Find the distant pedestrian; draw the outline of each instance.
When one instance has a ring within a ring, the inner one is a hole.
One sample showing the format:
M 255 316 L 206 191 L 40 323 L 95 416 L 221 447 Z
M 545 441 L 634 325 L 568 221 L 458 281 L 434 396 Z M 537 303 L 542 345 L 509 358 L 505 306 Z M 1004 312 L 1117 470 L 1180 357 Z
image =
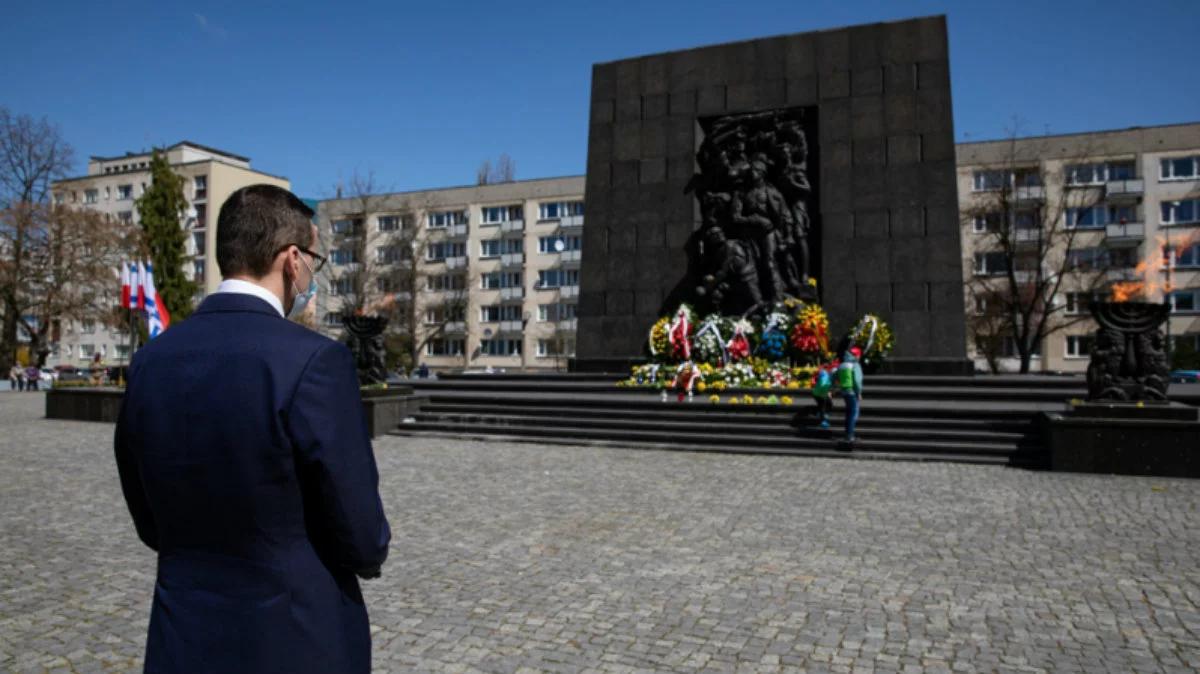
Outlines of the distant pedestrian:
M 26 391 L 38 391 L 38 383 L 40 376 L 40 370 L 34 365 L 30 365 L 25 370 L 25 377 L 26 381 L 25 388 Z
M 855 430 L 859 415 L 859 410 L 862 394 L 863 374 L 859 359 L 862 353 L 860 347 L 854 346 L 844 353 L 837 370 L 837 384 L 846 407 L 845 416 L 845 442 L 850 443 L 856 442 Z
M 424 379 L 428 378 L 429 374 L 429 368 L 425 363 L 421 363 L 417 370 L 417 374 L 420 379 Z
M 10 370 L 9 376 L 11 388 L 12 391 L 23 391 L 24 385 L 24 372 L 19 364 L 14 363 Z

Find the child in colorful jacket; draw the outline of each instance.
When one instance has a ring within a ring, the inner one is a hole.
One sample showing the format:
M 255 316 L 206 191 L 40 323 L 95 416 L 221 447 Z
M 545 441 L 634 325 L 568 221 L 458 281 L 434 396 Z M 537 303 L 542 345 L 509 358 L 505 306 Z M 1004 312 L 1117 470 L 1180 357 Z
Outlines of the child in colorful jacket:
M 817 417 L 819 421 L 819 426 L 826 429 L 830 427 L 829 415 L 832 410 L 832 397 L 833 379 L 832 372 L 836 370 L 837 362 L 819 366 L 810 385 L 811 393 L 817 406 Z

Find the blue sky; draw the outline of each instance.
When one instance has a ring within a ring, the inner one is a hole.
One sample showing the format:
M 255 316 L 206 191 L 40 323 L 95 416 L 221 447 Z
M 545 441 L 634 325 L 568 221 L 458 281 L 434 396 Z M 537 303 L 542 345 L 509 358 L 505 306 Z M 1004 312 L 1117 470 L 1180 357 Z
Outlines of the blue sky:
M 83 172 L 87 155 L 110 155 L 188 139 L 249 156 L 258 170 L 289 176 L 297 194 L 323 198 L 352 173 L 372 171 L 381 187 L 399 190 L 468 184 L 481 160 L 507 152 L 516 161 L 518 179 L 583 173 L 591 63 L 757 37 L 943 13 L 948 15 L 956 140 L 1004 137 L 1017 118 L 1023 134 L 1059 133 L 1200 120 L 1200 81 L 1196 61 L 1200 3 L 1195 0 L 988 2 L 977 1 L 753 1 L 457 2 L 411 3 L 91 2 L 25 3 L 7 8 L 0 30 L 0 104 L 15 112 L 47 117 L 58 124 L 78 155 L 77 172 Z

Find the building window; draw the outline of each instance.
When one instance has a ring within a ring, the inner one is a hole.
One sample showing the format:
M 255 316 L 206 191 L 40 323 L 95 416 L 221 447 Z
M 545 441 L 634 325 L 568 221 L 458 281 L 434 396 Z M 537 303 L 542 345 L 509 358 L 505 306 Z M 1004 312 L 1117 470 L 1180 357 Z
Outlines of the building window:
M 1200 200 L 1165 201 L 1161 203 L 1161 224 L 1166 225 L 1193 224 L 1200 222 Z
M 426 343 L 425 352 L 426 356 L 462 356 L 465 352 L 465 340 L 460 338 L 455 339 L 439 339 L 431 340 Z
M 193 240 L 194 255 L 199 256 L 204 256 L 206 253 L 206 236 L 205 232 L 193 232 L 192 236 Z
M 447 258 L 461 257 L 465 257 L 466 253 L 466 244 L 463 242 L 432 242 L 427 245 L 426 258 L 429 261 L 434 261 L 443 260 Z
M 325 314 L 323 322 L 327 327 L 338 327 L 342 326 L 342 314 L 338 312 L 329 312 Z
M 979 252 L 974 254 L 974 275 L 1000 275 L 1007 273 L 1007 256 L 1002 252 Z
M 481 276 L 481 289 L 487 289 L 516 288 L 523 286 L 523 276 L 521 272 L 494 272 L 492 273 L 486 273 Z
M 332 279 L 330 283 L 330 295 L 337 296 L 350 295 L 354 294 L 354 287 L 353 278 L 349 276 L 345 276 Z
M 1069 292 L 1065 294 L 1065 313 L 1071 315 L 1076 315 L 1089 313 L 1090 309 L 1090 305 L 1094 302 L 1102 300 L 1103 296 L 1099 293 L 1083 292 Z
M 461 305 L 440 305 L 427 308 L 425 314 L 425 323 L 428 325 L 440 325 L 447 322 L 461 322 L 465 320 L 465 307 Z
M 1187 247 L 1173 251 L 1175 268 L 1200 268 L 1200 242 Z
M 98 203 L 98 189 L 87 189 L 85 192 L 84 204 L 94 204 Z
M 335 220 L 331 222 L 331 229 L 334 234 L 354 234 L 361 233 L 362 229 L 362 218 L 354 218 L 352 219 L 345 219 Z
M 434 212 L 428 214 L 428 227 L 431 229 L 442 229 L 456 225 L 465 225 L 469 223 L 468 212 L 465 210 Z
M 522 307 L 518 305 L 513 305 L 489 305 L 480 307 L 480 321 L 486 323 L 522 320 Z
M 1066 225 L 1068 229 L 1095 229 L 1102 228 L 1108 224 L 1135 222 L 1138 220 L 1135 207 L 1130 205 L 1097 205 L 1089 207 L 1066 209 Z
M 199 175 L 194 177 L 194 199 L 205 199 L 207 195 L 207 175 Z
M 117 189 L 117 200 L 128 200 L 132 199 L 132 185 L 128 184 L 123 185 L 119 185 Z
M 1200 305 L 1200 289 L 1187 289 L 1172 292 L 1170 295 L 1170 302 L 1172 309 L 1172 313 L 1193 313 L 1197 312 Z
M 343 265 L 359 263 L 358 252 L 356 248 L 339 248 L 332 251 L 330 257 L 331 261 L 336 265 Z
M 570 357 L 575 355 L 575 339 L 539 339 L 537 345 L 537 355 L 540 357 L 550 357 L 563 356 Z
M 551 288 L 567 286 L 578 286 L 579 271 L 572 269 L 550 269 L 538 271 L 539 275 L 537 286 L 539 288 Z
M 1135 179 L 1136 175 L 1135 163 L 1128 161 L 1119 162 L 1095 163 L 1072 165 L 1066 167 L 1065 172 L 1067 184 L 1079 186 L 1086 185 L 1100 185 L 1110 181 Z
M 539 238 L 539 253 L 555 253 L 567 251 L 577 251 L 581 249 L 582 240 L 582 236 L 545 236 Z
M 125 224 L 132 224 L 133 220 L 133 211 L 121 211 L 117 214 L 120 221 Z
M 1185 157 L 1168 158 L 1160 160 L 1160 179 L 1164 181 L 1177 180 L 1192 180 L 1200 176 L 1200 156 L 1189 156 Z
M 377 229 L 381 232 L 390 232 L 399 231 L 401 228 L 401 220 L 400 216 L 393 215 L 389 216 L 379 216 L 377 219 Z
M 520 355 L 522 351 L 522 341 L 518 339 L 486 339 L 481 341 L 481 351 L 484 355 L 495 356 L 509 356 Z
M 577 317 L 578 304 L 540 304 L 538 307 L 538 316 L 537 320 L 540 322 L 548 322 L 573 319 Z
M 539 206 L 539 219 L 544 220 L 554 220 L 572 216 L 583 215 L 584 209 L 584 203 L 581 201 L 565 201 L 561 202 L 555 202 L 541 203 Z
M 80 358 L 92 358 L 96 352 L 95 345 L 89 343 L 87 344 L 80 344 Z
M 203 283 L 205 279 L 205 261 L 201 259 L 199 260 L 193 260 L 193 280 L 198 283 Z
M 130 346 L 127 344 L 117 344 L 115 350 L 116 356 L 120 359 L 124 359 L 128 358 L 130 350 Z
M 442 274 L 440 275 L 430 275 L 426 277 L 426 289 L 430 291 L 443 291 L 456 290 L 460 291 L 466 289 L 466 276 L 459 274 Z
M 1067 258 L 1066 269 L 1074 271 L 1087 271 L 1101 269 L 1105 267 L 1108 259 L 1105 249 L 1096 247 L 1091 248 L 1070 249 L 1067 254 Z
M 1065 356 L 1068 358 L 1085 358 L 1089 356 L 1094 343 L 1094 336 L 1075 336 L 1073 335 L 1066 338 L 1066 351 Z
M 83 320 L 80 324 L 80 330 L 82 334 L 94 334 L 95 332 L 96 324 L 94 320 Z
M 483 207 L 481 210 L 482 217 L 481 224 L 498 224 L 504 222 L 523 220 L 523 207 L 519 205 L 511 205 L 507 206 Z
M 111 187 L 107 186 L 104 189 L 104 199 L 107 201 L 111 200 Z
M 482 259 L 498 257 L 503 254 L 514 254 L 523 252 L 523 239 L 486 239 L 480 241 L 480 258 Z
M 196 210 L 195 229 L 202 229 L 206 227 L 206 223 L 207 209 L 206 204 L 202 203 L 192 205 Z
M 383 264 L 396 264 L 411 258 L 411 252 L 409 248 L 405 246 L 382 246 L 376 249 L 377 257 L 377 262 Z

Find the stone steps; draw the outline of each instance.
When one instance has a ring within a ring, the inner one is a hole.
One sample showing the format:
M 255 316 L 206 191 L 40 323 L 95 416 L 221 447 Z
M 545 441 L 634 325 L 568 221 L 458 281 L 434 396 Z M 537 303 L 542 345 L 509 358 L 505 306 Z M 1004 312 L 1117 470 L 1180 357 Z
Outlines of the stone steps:
M 1051 387 L 1040 395 L 1016 395 L 1030 389 L 1014 387 L 940 387 L 904 384 L 903 378 L 892 378 L 888 385 L 869 386 L 862 407 L 856 443 L 852 452 L 840 442 L 843 406 L 836 398 L 829 429 L 817 428 L 812 417 L 815 407 L 805 391 L 752 390 L 752 396 L 791 394 L 795 405 L 711 403 L 704 394 L 681 402 L 652 391 L 615 387 L 615 379 L 605 382 L 593 377 L 575 382 L 569 377 L 511 377 L 500 379 L 466 376 L 431 382 L 414 382 L 417 392 L 430 398 L 417 413 L 393 432 L 400 435 L 502 438 L 568 444 L 598 444 L 659 449 L 949 461 L 1036 466 L 1042 454 L 1033 420 L 1038 411 L 1062 408 L 1070 388 Z M 721 393 L 726 401 L 732 391 Z

